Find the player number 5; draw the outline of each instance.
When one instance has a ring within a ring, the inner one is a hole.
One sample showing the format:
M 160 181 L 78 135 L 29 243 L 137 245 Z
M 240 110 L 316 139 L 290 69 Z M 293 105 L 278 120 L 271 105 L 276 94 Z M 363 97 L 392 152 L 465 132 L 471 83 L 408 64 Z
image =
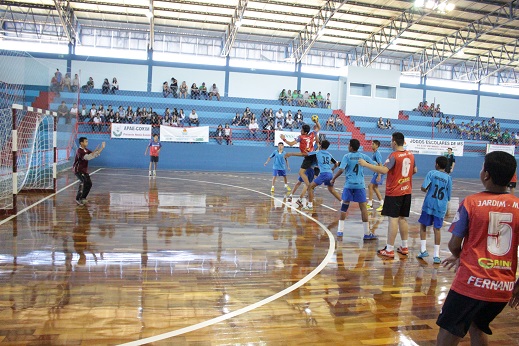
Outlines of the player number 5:
M 512 240 L 512 228 L 510 224 L 513 219 L 512 213 L 489 212 L 489 219 L 487 243 L 487 247 L 488 251 L 494 255 L 500 256 L 504 255 L 509 252 L 511 248 Z

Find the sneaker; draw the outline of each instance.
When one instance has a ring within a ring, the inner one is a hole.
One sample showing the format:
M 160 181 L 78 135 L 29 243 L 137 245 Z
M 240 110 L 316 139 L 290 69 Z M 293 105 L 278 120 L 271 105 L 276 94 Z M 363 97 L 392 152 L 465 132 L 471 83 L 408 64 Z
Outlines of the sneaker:
M 366 234 L 363 236 L 363 240 L 367 241 L 368 240 L 375 240 L 379 238 L 374 234 L 372 233 L 368 233 L 370 234 Z
M 84 205 L 89 202 L 87 199 L 81 199 L 82 204 Z
M 409 252 L 408 253 L 408 249 L 407 247 L 403 247 L 399 246 L 397 249 L 397 252 L 403 255 L 407 256 Z
M 273 193 L 275 191 L 274 187 L 271 187 L 271 192 Z
M 378 254 L 385 257 L 392 258 L 393 260 L 394 256 L 394 251 L 388 251 L 385 246 L 383 249 L 377 251 L 377 255 Z
M 422 251 L 424 252 L 419 252 L 421 253 L 416 256 L 416 257 L 420 259 L 422 259 L 429 256 L 428 252 L 426 251 Z
M 287 184 L 286 189 L 289 193 L 291 190 L 291 189 Z
M 78 205 L 83 205 L 83 204 L 82 200 L 76 200 L 78 199 L 75 200 Z
M 343 232 L 341 231 L 337 231 L 337 237 L 342 237 L 343 236 Z
M 151 178 L 152 174 L 152 171 L 149 171 L 149 175 Z
M 380 205 L 376 210 L 377 212 L 381 212 L 383 208 L 383 205 Z
M 440 257 L 433 257 L 433 263 L 436 264 L 440 264 L 441 262 L 441 261 Z
M 302 210 L 313 210 L 313 206 L 307 205 L 303 207 Z
M 366 208 L 367 206 L 367 210 L 373 210 L 373 206 L 369 204 L 367 204 Z
M 156 171 L 153 171 L 153 176 L 156 176 Z

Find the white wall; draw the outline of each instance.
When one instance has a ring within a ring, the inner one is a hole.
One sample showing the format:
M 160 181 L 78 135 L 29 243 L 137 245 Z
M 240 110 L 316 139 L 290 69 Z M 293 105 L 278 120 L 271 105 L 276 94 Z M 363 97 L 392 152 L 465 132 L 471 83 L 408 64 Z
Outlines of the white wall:
M 423 98 L 423 90 L 418 89 L 404 88 L 400 88 L 400 92 L 398 102 L 399 100 L 399 109 L 402 110 L 409 111 L 417 107 L 419 103 Z M 443 104 L 442 107 L 443 109 Z
M 519 119 L 519 99 L 501 98 L 497 97 L 481 96 L 480 101 L 480 110 L 479 114 L 481 117 L 485 117 L 489 118 L 493 116 L 497 118 L 508 119 L 512 119 L 516 120 Z
M 4 56 L 0 56 L 0 66 L 3 66 L 0 70 L 0 80 L 7 83 L 20 84 L 37 85 L 46 86 L 50 85 L 50 80 L 58 68 L 64 77 L 66 70 L 66 60 L 54 59 L 44 59 L 24 57 Z
M 223 96 L 225 83 L 225 71 L 204 70 L 185 68 L 168 67 L 158 66 L 153 68 L 152 77 L 152 91 L 158 92 L 162 91 L 162 84 L 166 81 L 171 84 L 171 78 L 173 77 L 177 79 L 179 86 L 184 80 L 188 86 L 188 94 L 189 92 L 189 88 L 194 82 L 199 87 L 204 81 L 208 89 L 215 83 L 219 89 L 220 95 Z
M 400 71 L 382 70 L 368 68 L 349 66 L 346 72 L 347 85 L 346 92 L 346 106 L 345 113 L 349 115 L 375 117 L 393 118 L 394 119 L 398 118 L 399 107 L 400 87 Z M 371 84 L 371 96 L 362 96 L 350 95 L 350 87 L 351 83 Z M 376 85 L 392 87 L 396 87 L 396 98 L 394 99 L 376 97 Z
M 325 100 L 327 93 L 329 93 L 332 101 L 332 109 L 336 108 L 338 104 L 337 99 L 338 82 L 331 80 L 324 80 L 309 78 L 301 78 L 301 89 L 303 94 L 306 90 L 311 94 L 315 91 L 317 96 L 319 90 Z
M 95 62 L 85 61 L 72 61 L 71 70 L 72 77 L 81 70 L 81 85 L 85 85 L 89 77 L 93 77 L 96 89 L 100 89 L 102 85 L 104 78 L 108 78 L 111 83 L 113 76 L 117 78 L 119 84 L 120 90 L 147 91 L 147 65 L 140 65 L 116 63 Z
M 297 86 L 297 78 L 288 76 L 279 76 L 259 74 L 255 74 L 231 72 L 229 78 L 229 95 L 226 96 L 234 97 L 253 98 L 274 100 L 278 99 L 279 93 L 284 89 L 294 90 Z
M 449 114 L 469 116 L 475 116 L 477 107 L 477 96 L 473 95 L 450 92 L 436 91 L 428 90 L 426 94 L 426 99 L 430 105 L 433 101 L 436 104 L 440 104 L 442 112 Z

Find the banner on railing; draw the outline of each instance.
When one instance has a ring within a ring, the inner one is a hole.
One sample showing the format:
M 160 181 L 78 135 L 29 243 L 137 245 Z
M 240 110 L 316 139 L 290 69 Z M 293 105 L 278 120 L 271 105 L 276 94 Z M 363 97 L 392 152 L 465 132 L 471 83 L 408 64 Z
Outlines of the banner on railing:
M 152 131 L 152 126 L 143 124 L 127 124 L 111 123 L 111 138 L 114 139 L 129 139 L 127 138 L 136 139 L 143 139 L 150 140 Z
M 491 144 L 487 144 L 486 151 L 487 154 L 494 151 L 501 151 L 506 152 L 514 156 L 515 154 L 515 146 L 513 145 L 503 145 Z
M 283 142 L 281 139 L 281 134 L 285 135 L 286 140 L 288 141 L 292 141 L 296 140 L 297 137 L 301 135 L 301 131 L 282 131 L 276 130 L 275 133 L 275 138 L 273 145 L 277 146 L 279 142 Z M 298 143 L 292 146 L 287 145 L 289 144 L 284 143 L 285 146 L 290 147 L 299 147 Z
M 186 128 L 178 127 L 162 126 L 161 124 L 160 129 L 160 140 L 166 142 L 209 142 L 209 126 L 195 127 L 190 127 Z
M 405 141 L 406 143 L 405 148 L 415 154 L 434 155 L 445 155 L 448 148 L 452 148 L 453 154 L 456 156 L 463 156 L 464 146 L 464 141 L 439 140 L 425 139 L 406 138 Z

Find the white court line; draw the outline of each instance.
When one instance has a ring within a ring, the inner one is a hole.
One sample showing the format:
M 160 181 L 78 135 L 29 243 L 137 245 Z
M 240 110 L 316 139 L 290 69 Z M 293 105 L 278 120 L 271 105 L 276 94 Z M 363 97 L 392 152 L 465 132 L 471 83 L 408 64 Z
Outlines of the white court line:
M 313 221 L 321 227 L 327 234 L 330 240 L 330 245 L 327 254 L 321 263 L 315 269 L 302 279 L 289 287 L 271 296 L 250 305 L 237 310 L 200 323 L 169 332 L 142 339 L 122 344 L 126 346 L 136 346 L 155 342 L 198 330 L 235 317 L 265 305 L 291 292 L 300 287 L 309 281 L 325 268 L 330 261 L 335 250 L 335 238 L 326 226 L 311 216 L 295 208 L 279 199 L 274 197 L 269 194 L 259 191 L 243 187 L 221 183 L 181 178 L 163 177 L 159 177 L 153 179 L 162 179 L 177 180 L 212 184 L 241 189 L 257 193 L 279 201 L 283 204 L 297 211 L 297 212 Z M 128 176 L 136 176 L 145 177 L 140 175 L 125 175 Z M 113 175 L 120 176 L 120 175 L 107 173 L 106 175 Z
M 1 225 L 9 221 L 18 216 L 37 205 L 50 198 L 56 195 L 74 185 L 78 183 L 80 181 L 78 180 L 68 185 L 54 193 L 27 207 L 15 214 L 5 219 L 0 221 L 0 225 Z M 98 172 L 104 168 L 100 168 L 90 174 L 91 175 L 96 174 L 94 173 Z

